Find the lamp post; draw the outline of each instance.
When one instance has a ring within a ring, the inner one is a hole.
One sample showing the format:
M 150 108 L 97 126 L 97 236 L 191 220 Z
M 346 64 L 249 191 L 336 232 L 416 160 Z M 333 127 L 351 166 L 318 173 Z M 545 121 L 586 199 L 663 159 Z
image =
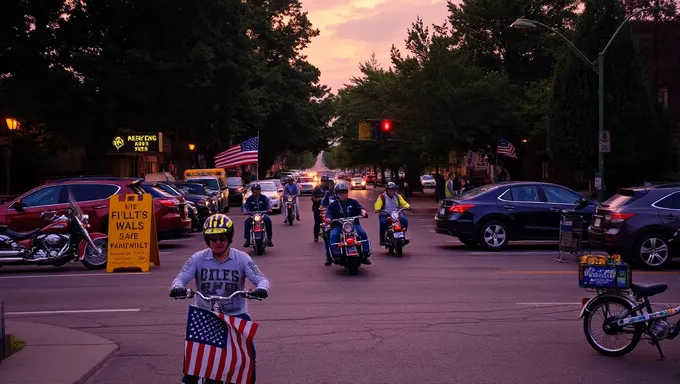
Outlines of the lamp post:
M 604 131 L 604 57 L 606 52 L 625 24 L 633 17 L 644 12 L 659 9 L 662 7 L 655 6 L 637 11 L 625 17 L 601 52 L 599 53 L 596 61 L 592 61 L 569 40 L 555 29 L 537 21 L 528 19 L 521 17 L 511 24 L 512 28 L 522 29 L 539 28 L 544 28 L 552 32 L 558 36 L 597 74 L 599 83 L 598 88 L 599 103 L 598 112 L 599 117 L 598 130 L 598 167 L 600 178 L 600 187 L 598 197 L 600 201 L 604 201 L 605 192 L 604 173 L 604 153 L 601 149 L 599 143 Z
M 195 155 L 194 151 L 195 149 L 195 144 L 191 143 L 188 146 L 190 150 L 192 155 L 191 165 L 192 169 L 194 167 Z
M 20 128 L 20 123 L 15 119 L 10 117 L 6 117 L 5 121 L 8 131 L 8 135 L 4 139 L 2 143 L 3 148 L 3 154 L 5 158 L 6 170 L 6 192 L 8 196 L 11 192 L 11 160 L 12 132 Z

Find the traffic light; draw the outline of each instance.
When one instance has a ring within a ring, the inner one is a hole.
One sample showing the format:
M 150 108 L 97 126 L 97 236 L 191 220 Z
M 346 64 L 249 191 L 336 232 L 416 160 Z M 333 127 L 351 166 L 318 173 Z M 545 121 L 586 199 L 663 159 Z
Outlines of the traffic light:
M 368 119 L 359 121 L 359 141 L 381 141 L 385 142 L 391 139 L 391 134 L 395 123 L 390 119 Z
M 392 127 L 392 121 L 388 119 L 383 119 L 385 120 L 382 120 L 380 125 L 381 127 L 381 132 L 380 139 L 383 141 L 387 141 L 390 139 Z

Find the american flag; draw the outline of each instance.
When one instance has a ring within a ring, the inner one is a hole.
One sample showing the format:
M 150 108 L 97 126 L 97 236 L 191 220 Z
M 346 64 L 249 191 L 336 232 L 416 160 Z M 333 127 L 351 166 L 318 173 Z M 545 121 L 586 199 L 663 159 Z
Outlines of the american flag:
M 251 384 L 254 365 L 252 356 L 253 340 L 259 324 L 234 317 L 216 313 L 190 305 L 186 331 L 184 373 L 191 375 L 229 383 L 242 384 Z
M 228 168 L 243 165 L 258 163 L 258 157 L 259 137 L 257 136 L 243 142 L 239 145 L 235 145 L 225 151 L 220 153 L 215 156 L 215 168 Z
M 504 138 L 500 138 L 498 139 L 497 148 L 497 154 L 517 159 L 518 158 L 514 145 L 507 140 L 503 139 Z

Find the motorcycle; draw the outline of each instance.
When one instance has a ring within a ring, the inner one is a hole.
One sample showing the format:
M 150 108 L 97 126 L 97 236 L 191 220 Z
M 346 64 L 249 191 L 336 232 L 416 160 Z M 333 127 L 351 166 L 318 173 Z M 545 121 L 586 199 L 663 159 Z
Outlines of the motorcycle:
M 384 245 L 390 255 L 394 253 L 397 256 L 402 256 L 403 247 L 410 242 L 406 237 L 406 229 L 401 226 L 400 216 L 405 209 L 404 207 L 395 212 L 381 211 L 381 215 L 387 215 L 387 226 L 384 237 Z
M 286 207 L 287 219 L 287 223 L 292 227 L 293 223 L 295 217 L 296 209 L 296 204 L 295 199 L 291 196 L 287 196 Z
M 45 227 L 26 233 L 14 232 L 6 226 L 0 226 L 0 266 L 7 265 L 44 265 L 61 266 L 73 261 L 79 261 L 89 269 L 106 269 L 108 250 L 108 236 L 97 232 L 89 233 L 89 216 L 82 212 L 74 199 L 69 197 L 70 204 L 67 214 L 58 216 L 55 211 L 41 213 L 41 219 L 51 221 Z M 53 213 L 48 219 L 48 213 Z
M 267 245 L 268 239 L 266 229 L 266 225 L 264 220 L 265 212 L 252 212 L 251 214 L 252 222 L 250 234 L 250 242 L 255 251 L 257 255 L 262 255 L 264 252 Z
M 367 256 L 363 250 L 361 243 L 369 241 L 367 240 L 358 240 L 358 234 L 354 226 L 354 221 L 361 218 L 362 216 L 349 217 L 331 220 L 330 224 L 337 222 L 341 224 L 342 228 L 340 235 L 339 243 L 330 243 L 331 246 L 337 245 L 340 249 L 341 253 L 337 257 L 331 253 L 330 255 L 334 264 L 343 266 L 349 270 L 350 275 L 357 275 L 359 270 L 359 266 L 367 260 Z

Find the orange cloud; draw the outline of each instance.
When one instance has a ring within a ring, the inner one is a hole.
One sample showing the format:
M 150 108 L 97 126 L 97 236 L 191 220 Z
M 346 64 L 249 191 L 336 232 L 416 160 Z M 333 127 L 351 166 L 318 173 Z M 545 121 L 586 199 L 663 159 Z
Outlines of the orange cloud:
M 321 70 L 321 82 L 331 87 L 334 92 L 348 83 L 350 78 L 359 74 L 358 65 L 368 59 L 373 52 L 383 67 L 390 67 L 389 53 L 392 43 L 403 52 L 407 30 L 417 17 L 421 17 L 426 25 L 445 23 L 448 16 L 446 0 L 302 0 L 303 8 L 309 12 L 309 17 L 314 27 L 320 29 L 321 35 L 313 40 L 304 53 L 309 57 L 310 62 Z

